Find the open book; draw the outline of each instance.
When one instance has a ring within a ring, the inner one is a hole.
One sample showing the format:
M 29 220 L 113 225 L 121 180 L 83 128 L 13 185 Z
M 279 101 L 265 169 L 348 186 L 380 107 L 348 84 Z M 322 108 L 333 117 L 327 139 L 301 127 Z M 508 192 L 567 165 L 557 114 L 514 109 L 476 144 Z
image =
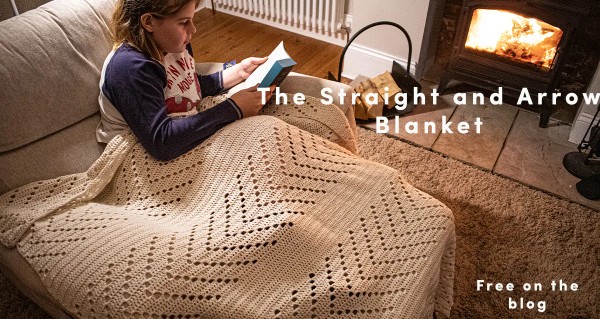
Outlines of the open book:
M 271 53 L 268 57 L 267 61 L 255 69 L 255 71 L 243 82 L 230 89 L 227 95 L 229 97 L 237 92 L 254 86 L 258 84 L 260 88 L 268 87 L 272 85 L 279 86 L 284 79 L 289 74 L 296 63 L 285 50 L 283 42 L 280 43 Z

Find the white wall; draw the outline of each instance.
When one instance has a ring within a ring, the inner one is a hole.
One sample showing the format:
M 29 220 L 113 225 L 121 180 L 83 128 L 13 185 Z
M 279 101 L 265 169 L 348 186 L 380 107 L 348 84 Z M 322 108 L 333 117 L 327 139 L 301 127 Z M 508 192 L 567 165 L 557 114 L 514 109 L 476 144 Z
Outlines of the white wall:
M 359 74 L 371 77 L 379 74 L 386 70 L 391 70 L 391 59 L 395 59 L 405 64 L 408 57 L 408 45 L 401 31 L 391 26 L 377 26 L 361 34 L 353 43 L 346 56 L 344 68 L 344 76 L 352 78 Z M 385 20 L 397 23 L 405 28 L 410 36 L 413 44 L 412 63 L 411 72 L 414 73 L 416 61 L 420 53 L 422 39 L 426 23 L 429 0 L 420 1 L 398 0 L 353 0 L 351 10 L 353 18 L 352 25 L 352 35 L 363 27 L 371 23 Z
M 583 102 L 580 107 L 576 118 L 571 130 L 569 141 L 573 143 L 579 144 L 583 137 L 592 120 L 594 115 L 599 107 L 593 104 L 587 104 Z M 600 63 L 596 70 L 595 75 L 587 91 L 589 93 L 600 93 Z

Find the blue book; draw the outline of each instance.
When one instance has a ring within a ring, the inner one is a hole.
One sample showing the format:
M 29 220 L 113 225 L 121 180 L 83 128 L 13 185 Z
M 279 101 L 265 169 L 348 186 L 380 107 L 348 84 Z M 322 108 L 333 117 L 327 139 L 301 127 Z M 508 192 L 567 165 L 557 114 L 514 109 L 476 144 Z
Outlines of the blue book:
M 279 86 L 284 79 L 289 74 L 296 63 L 293 59 L 289 58 L 284 59 L 275 61 L 271 68 L 267 73 L 259 85 L 260 88 L 268 87 L 272 85 Z
M 227 96 L 230 97 L 235 93 L 241 90 L 249 88 L 257 85 L 261 88 L 272 86 L 272 85 L 279 86 L 288 74 L 289 74 L 296 63 L 285 50 L 283 42 L 281 42 L 271 53 L 268 57 L 267 61 L 257 67 L 254 71 L 246 80 L 247 81 L 241 83 L 229 90 Z

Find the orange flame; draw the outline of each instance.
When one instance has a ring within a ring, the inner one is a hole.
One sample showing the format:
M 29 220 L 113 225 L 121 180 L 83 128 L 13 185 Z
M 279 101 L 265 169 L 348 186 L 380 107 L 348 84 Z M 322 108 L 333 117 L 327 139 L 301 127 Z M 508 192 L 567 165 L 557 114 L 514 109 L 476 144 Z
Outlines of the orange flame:
M 486 52 L 538 65 L 547 68 L 552 66 L 556 53 L 557 47 L 563 33 L 560 29 L 537 19 L 524 17 L 508 11 L 484 9 L 478 9 L 474 11 L 465 47 Z

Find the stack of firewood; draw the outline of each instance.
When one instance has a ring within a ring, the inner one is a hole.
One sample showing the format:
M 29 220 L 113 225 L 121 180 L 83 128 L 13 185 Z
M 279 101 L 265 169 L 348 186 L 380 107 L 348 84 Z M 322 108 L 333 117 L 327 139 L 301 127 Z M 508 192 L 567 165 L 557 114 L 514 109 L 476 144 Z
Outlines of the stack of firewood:
M 359 93 L 359 96 L 354 104 L 355 110 L 355 116 L 357 119 L 364 120 L 372 119 L 382 115 L 384 108 L 390 108 L 394 107 L 393 100 L 395 95 L 402 92 L 394 80 L 390 72 L 386 72 L 370 79 L 363 77 L 359 77 L 349 84 L 354 87 L 354 92 Z M 387 93 L 390 103 L 386 105 L 384 97 Z M 373 96 L 377 97 L 376 102 Z

